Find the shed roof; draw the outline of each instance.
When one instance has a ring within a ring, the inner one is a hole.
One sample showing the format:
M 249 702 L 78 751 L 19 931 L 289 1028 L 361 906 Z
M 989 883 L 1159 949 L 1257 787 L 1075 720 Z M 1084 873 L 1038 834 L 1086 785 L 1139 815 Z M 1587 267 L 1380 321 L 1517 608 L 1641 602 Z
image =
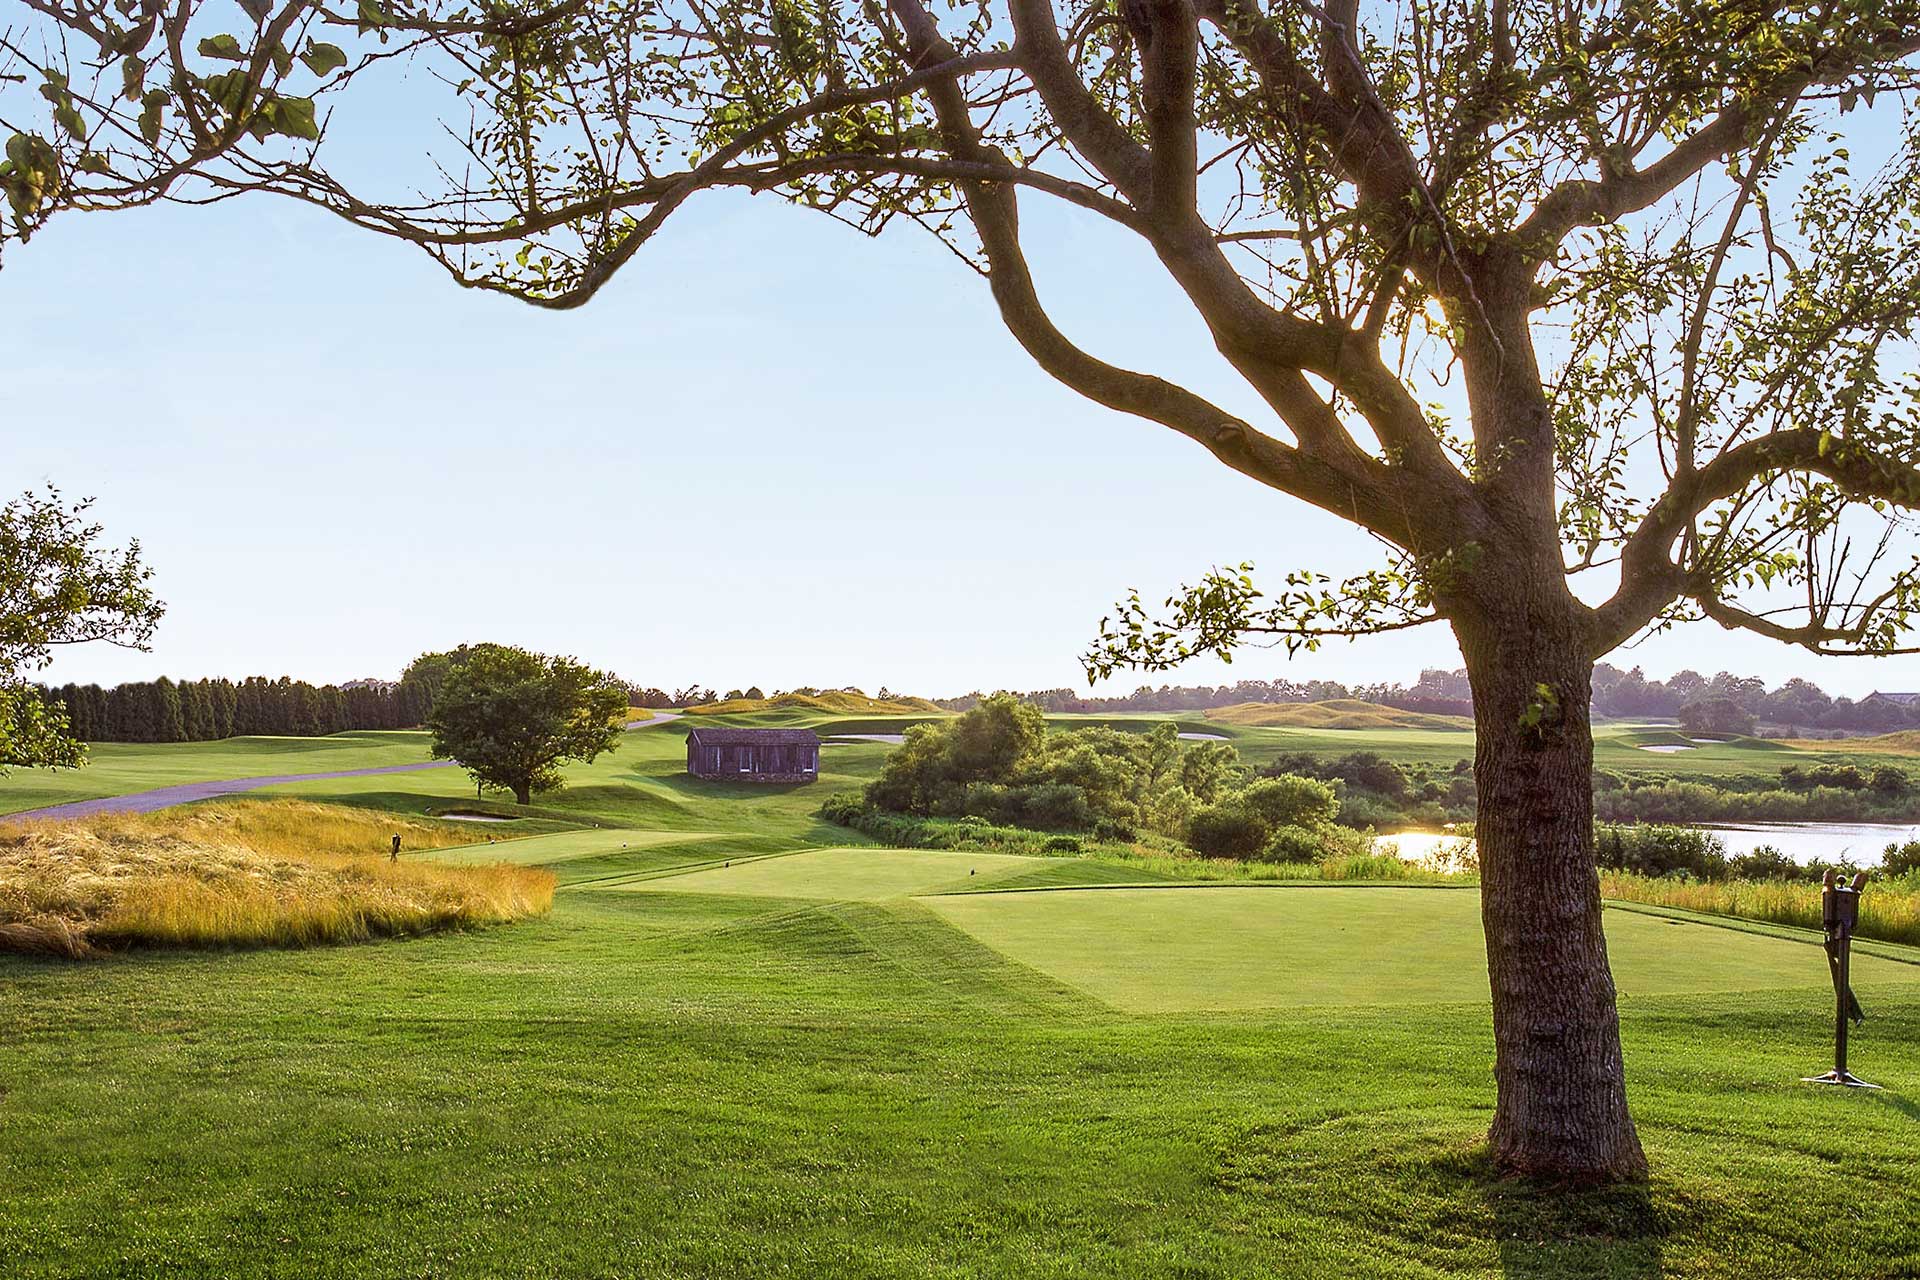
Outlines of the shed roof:
M 707 746 L 758 745 L 818 745 L 821 739 L 813 729 L 761 729 L 701 726 L 692 729 L 688 736 L 690 742 Z

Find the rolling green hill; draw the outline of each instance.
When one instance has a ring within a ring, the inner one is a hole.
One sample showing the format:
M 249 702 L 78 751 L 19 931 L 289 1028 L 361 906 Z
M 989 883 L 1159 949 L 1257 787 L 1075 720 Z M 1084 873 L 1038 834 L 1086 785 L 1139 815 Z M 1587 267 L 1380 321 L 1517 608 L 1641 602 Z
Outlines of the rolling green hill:
M 1207 719 L 1236 725 L 1349 731 L 1389 729 L 1473 730 L 1473 721 L 1464 717 L 1418 713 L 1352 699 L 1341 699 L 1314 703 L 1246 703 L 1208 710 Z

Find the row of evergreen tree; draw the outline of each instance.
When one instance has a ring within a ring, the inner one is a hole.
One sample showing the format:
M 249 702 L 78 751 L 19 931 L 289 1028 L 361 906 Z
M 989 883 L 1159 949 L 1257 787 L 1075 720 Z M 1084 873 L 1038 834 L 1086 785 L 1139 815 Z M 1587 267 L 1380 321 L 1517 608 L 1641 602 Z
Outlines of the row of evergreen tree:
M 252 677 L 239 682 L 223 679 L 175 682 L 164 677 L 154 681 L 122 684 L 107 690 L 98 685 L 67 685 L 44 691 L 49 700 L 64 703 L 74 736 L 89 742 L 158 742 L 207 741 L 242 735 L 318 736 L 353 730 L 406 728 L 422 724 L 430 707 L 431 692 L 419 682 L 357 685 L 353 687 L 319 686 L 287 678 Z

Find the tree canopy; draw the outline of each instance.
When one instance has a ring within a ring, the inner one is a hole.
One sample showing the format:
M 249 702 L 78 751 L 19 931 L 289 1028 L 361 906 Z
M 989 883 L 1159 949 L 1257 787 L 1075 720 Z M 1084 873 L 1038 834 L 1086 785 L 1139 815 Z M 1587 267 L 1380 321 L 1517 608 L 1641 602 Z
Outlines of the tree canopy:
M 75 767 L 85 762 L 85 748 L 73 732 L 66 709 L 27 683 L 26 674 L 49 665 L 57 648 L 94 642 L 145 649 L 165 608 L 148 585 L 151 573 L 142 560 L 137 541 L 117 550 L 102 545 L 103 526 L 87 521 L 88 501 L 69 503 L 54 489 L 30 491 L 0 507 L 0 772 L 9 766 Z
M 457 761 L 480 783 L 511 790 L 519 804 L 531 804 L 532 795 L 561 786 L 560 765 L 572 761 L 587 761 L 618 747 L 627 709 L 625 688 L 613 677 L 566 657 L 551 657 L 510 646 L 483 644 L 463 649 L 463 660 L 447 665 L 427 721 L 434 757 Z
M 463 283 L 562 308 L 585 302 L 695 195 L 723 187 L 773 193 L 870 231 L 918 223 L 987 277 L 1011 333 L 1057 378 L 1096 400 L 1174 427 L 1253 477 L 1356 521 L 1382 539 L 1388 563 L 1346 583 L 1304 567 L 1266 595 L 1235 571 L 1209 575 L 1162 617 L 1126 608 L 1088 659 L 1093 669 L 1166 664 L 1267 632 L 1302 642 L 1454 615 L 1447 596 L 1501 524 L 1521 515 L 1557 530 L 1570 572 L 1616 583 L 1581 619 L 1585 647 L 1600 655 L 1647 627 L 1700 616 L 1830 653 L 1903 649 L 1917 576 L 1887 525 L 1920 500 L 1910 343 L 1920 275 L 1911 247 L 1920 180 L 1907 97 L 1920 24 L 1911 5 L 1608 0 L 1600 4 L 1271 0 L 982 0 L 938 12 L 915 0 L 878 5 L 628 0 L 471 4 L 461 0 L 248 0 L 238 7 L 131 0 L 5 0 L 22 14 L 4 29 L 7 231 L 23 239 L 57 212 L 276 191 L 421 247 Z M 1062 200 L 1136 234 L 1200 312 L 1224 357 L 1273 412 L 1272 426 L 1246 420 L 1167 380 L 1102 362 L 1052 324 L 1026 265 L 1017 207 L 1021 197 Z M 367 80 L 449 129 L 445 153 L 417 169 L 418 195 L 363 188 L 328 159 L 355 127 L 350 89 Z M 1849 130 L 1874 139 L 1871 173 L 1856 178 Z M 436 90 L 402 93 L 394 79 L 412 64 Z

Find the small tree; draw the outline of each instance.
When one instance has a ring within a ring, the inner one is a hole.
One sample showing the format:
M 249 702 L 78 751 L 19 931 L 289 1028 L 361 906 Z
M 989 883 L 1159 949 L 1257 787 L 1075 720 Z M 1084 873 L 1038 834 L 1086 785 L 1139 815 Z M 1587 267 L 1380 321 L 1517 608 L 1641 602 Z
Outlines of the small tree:
M 9 766 L 76 767 L 85 762 L 85 746 L 74 737 L 65 706 L 45 698 L 26 682 L 26 673 L 46 666 L 57 648 L 96 641 L 144 650 L 164 609 L 147 584 L 152 572 L 142 563 L 137 542 L 119 551 L 100 546 L 101 526 L 87 522 L 88 501 L 69 505 L 51 488 L 44 493 L 29 492 L 0 508 L 0 773 Z
M 1755 728 L 1755 718 L 1732 699 L 1727 697 L 1711 697 L 1687 704 L 1680 708 L 1677 718 L 1683 730 L 1695 733 L 1738 734 L 1752 734 Z
M 559 765 L 572 761 L 587 761 L 618 746 L 627 706 L 625 691 L 616 678 L 566 657 L 552 657 L 509 646 L 486 644 L 467 649 L 465 659 L 447 670 L 427 722 L 435 758 L 456 760 L 479 782 L 511 790 L 519 804 L 530 804 L 533 793 L 553 790 L 561 784 Z

